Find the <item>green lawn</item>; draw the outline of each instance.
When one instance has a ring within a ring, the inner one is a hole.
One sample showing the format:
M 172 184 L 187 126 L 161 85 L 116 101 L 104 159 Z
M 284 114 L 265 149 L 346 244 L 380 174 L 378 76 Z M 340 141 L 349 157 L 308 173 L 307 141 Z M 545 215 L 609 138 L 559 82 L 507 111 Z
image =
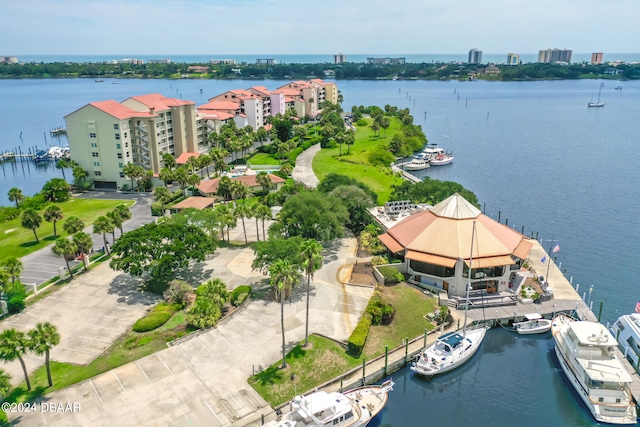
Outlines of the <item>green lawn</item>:
M 418 290 L 406 284 L 400 284 L 390 287 L 383 287 L 383 301 L 392 304 L 396 311 L 395 317 L 391 324 L 372 326 L 363 353 L 366 358 L 370 359 L 384 353 L 385 344 L 390 349 L 400 346 L 404 338 L 412 339 L 423 334 L 426 329 L 431 330 L 436 326 L 426 320 L 423 316 L 435 310 L 437 306 L 437 300 L 424 294 Z
M 292 399 L 297 394 L 303 393 L 362 364 L 362 358 L 357 359 L 347 354 L 345 349 L 333 341 L 312 334 L 309 338 L 311 345 L 309 349 L 302 348 L 300 344 L 287 354 L 288 367 L 284 370 L 280 369 L 283 360 L 277 360 L 267 369 L 251 377 L 248 382 L 268 403 L 274 407 Z M 384 301 L 392 304 L 396 309 L 394 320 L 389 326 L 372 326 L 362 355 L 368 360 L 384 353 L 386 344 L 390 349 L 400 346 L 404 338 L 412 339 L 423 334 L 425 329 L 433 330 L 434 326 L 422 317 L 436 308 L 437 300 L 405 284 L 400 284 L 383 288 Z M 295 374 L 296 379 L 292 382 L 291 377 Z
M 52 244 L 55 239 L 53 235 L 53 224 L 43 220 L 41 225 L 36 231 L 40 242 L 37 244 L 32 230 L 26 229 L 21 226 L 20 218 L 0 224 L 0 259 L 6 259 L 13 256 L 21 257 Z M 120 204 L 133 205 L 133 201 L 89 199 L 73 198 L 68 201 L 56 204 L 62 209 L 64 217 L 76 216 L 83 220 L 86 226 L 91 225 L 98 217 L 107 213 Z M 67 236 L 62 228 L 63 220 L 57 223 L 57 235 Z M 43 211 L 38 212 L 42 217 Z
M 342 145 L 342 155 L 340 156 L 340 147 L 323 149 L 314 156 L 313 163 L 313 171 L 320 180 L 330 173 L 336 173 L 350 176 L 368 185 L 378 194 L 378 203 L 383 204 L 388 200 L 391 192 L 391 186 L 400 184 L 403 180 L 392 173 L 391 168 L 374 166 L 368 164 L 368 154 L 371 149 L 379 145 L 388 144 L 394 134 L 400 131 L 401 125 L 396 117 L 390 117 L 391 126 L 385 132 L 381 130 L 380 136 L 376 136 L 369 126 L 356 126 L 356 134 L 355 143 L 349 147 Z M 372 119 L 366 119 L 371 125 Z
M 250 163 L 256 165 L 273 165 L 277 168 L 281 167 L 280 166 L 280 160 L 274 158 L 272 154 L 262 153 L 257 152 L 247 160 Z

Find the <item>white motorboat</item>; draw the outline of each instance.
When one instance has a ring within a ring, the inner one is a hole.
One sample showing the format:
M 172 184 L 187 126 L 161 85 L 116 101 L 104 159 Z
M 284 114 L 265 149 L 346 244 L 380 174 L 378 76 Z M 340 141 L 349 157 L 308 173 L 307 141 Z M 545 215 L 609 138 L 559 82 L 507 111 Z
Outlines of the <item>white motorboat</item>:
M 429 160 L 422 157 L 414 157 L 408 162 L 404 163 L 401 165 L 403 169 L 410 171 L 422 170 L 430 167 L 430 164 Z
M 437 156 L 446 154 L 445 150 L 434 143 L 430 143 L 417 155 L 415 156 L 422 156 L 428 160 L 432 160 L 431 159 L 436 157 Z
M 618 342 L 618 346 L 621 351 L 633 366 L 637 366 L 639 357 L 638 352 L 640 349 L 640 314 L 636 313 L 627 315 L 623 315 L 612 325 L 611 329 Z
M 281 413 L 275 421 L 263 425 L 267 427 L 316 427 L 323 426 L 354 427 L 365 427 L 383 409 L 387 402 L 389 392 L 393 390 L 394 384 L 392 380 L 388 380 L 382 384 L 362 387 L 342 393 L 334 392 L 317 391 L 305 396 L 296 396 L 289 406 L 289 412 Z
M 548 319 L 545 319 L 538 313 L 525 314 L 526 321 L 518 322 L 513 324 L 514 329 L 521 335 L 546 333 L 551 329 L 552 321 Z
M 553 318 L 551 330 L 555 343 L 555 352 L 559 362 L 566 376 L 584 403 L 598 422 L 614 424 L 636 424 L 637 420 L 636 409 L 629 385 L 632 380 L 624 367 L 617 358 L 613 348 L 617 344 L 615 339 L 601 323 L 586 321 L 578 321 L 564 314 L 558 314 Z
M 462 365 L 472 357 L 478 349 L 482 342 L 490 326 L 485 323 L 477 325 L 474 327 L 467 328 L 467 314 L 469 303 L 465 304 L 465 315 L 463 329 L 445 334 L 440 337 L 433 343 L 422 351 L 416 362 L 413 363 L 410 370 L 416 374 L 426 377 L 430 377 L 453 370 Z M 472 228 L 471 246 L 471 253 L 469 265 L 473 265 L 473 253 L 475 230 L 475 221 Z M 466 300 L 469 301 L 469 294 L 471 287 L 471 275 L 469 273 L 466 294 Z
M 431 165 L 436 166 L 444 165 L 452 163 L 454 158 L 452 154 L 450 153 L 443 153 L 445 154 L 441 154 L 434 156 L 436 157 L 432 157 L 430 161 Z

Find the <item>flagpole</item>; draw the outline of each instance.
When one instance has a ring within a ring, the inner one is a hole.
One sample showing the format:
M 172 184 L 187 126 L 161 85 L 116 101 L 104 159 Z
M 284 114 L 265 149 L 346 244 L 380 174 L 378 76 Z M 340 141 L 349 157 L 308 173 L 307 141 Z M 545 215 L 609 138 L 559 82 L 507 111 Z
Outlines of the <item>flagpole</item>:
M 547 270 L 545 278 L 546 278 L 546 282 L 549 283 L 549 273 L 551 261 L 551 253 L 552 255 L 554 249 L 553 244 L 553 243 L 558 241 L 558 240 L 553 238 L 553 234 L 551 239 L 550 240 L 550 248 L 547 257 L 550 258 L 546 261 L 548 262 L 547 266 Z

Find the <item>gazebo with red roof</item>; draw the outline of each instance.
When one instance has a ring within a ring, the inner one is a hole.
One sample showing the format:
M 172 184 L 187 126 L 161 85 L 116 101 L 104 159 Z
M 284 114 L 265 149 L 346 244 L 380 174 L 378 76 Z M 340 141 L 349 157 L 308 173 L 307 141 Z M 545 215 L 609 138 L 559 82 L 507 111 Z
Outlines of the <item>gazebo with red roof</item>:
M 465 296 L 470 260 L 472 253 L 471 280 L 472 289 L 485 289 L 489 292 L 508 291 L 512 270 L 519 268 L 520 263 L 528 257 L 532 244 L 524 235 L 482 214 L 480 210 L 456 193 L 430 209 L 413 214 L 390 228 L 386 232 L 378 237 L 388 250 L 404 259 L 404 267 L 413 280 L 445 290 L 451 296 Z M 473 254 L 471 244 L 474 233 Z

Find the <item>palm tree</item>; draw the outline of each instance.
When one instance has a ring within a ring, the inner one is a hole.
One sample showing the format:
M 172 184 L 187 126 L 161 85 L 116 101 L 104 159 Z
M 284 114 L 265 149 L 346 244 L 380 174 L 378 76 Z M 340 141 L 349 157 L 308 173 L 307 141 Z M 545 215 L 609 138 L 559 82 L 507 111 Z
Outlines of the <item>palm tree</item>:
M 107 216 L 99 216 L 95 221 L 93 225 L 93 232 L 97 234 L 102 234 L 103 238 L 104 246 L 106 253 L 109 254 L 110 252 L 107 240 L 106 239 L 106 233 L 113 233 L 115 229 L 115 226 Z
M 245 218 L 249 218 L 251 215 L 251 210 L 248 205 L 244 204 L 238 204 L 234 210 L 234 215 L 235 213 L 236 218 L 241 218 L 242 222 L 244 235 L 245 239 L 245 244 L 248 244 L 247 234 L 246 233 Z
M 219 196 L 223 197 L 226 203 L 231 199 L 232 195 L 232 186 L 233 182 L 227 175 L 219 179 L 218 187 L 216 193 Z
M 77 245 L 72 241 L 66 238 L 61 238 L 57 239 L 52 249 L 55 254 L 63 256 L 67 266 L 70 275 L 73 279 L 73 274 L 69 264 L 69 259 L 73 257 L 78 251 Z
M 31 390 L 31 385 L 24 360 L 22 356 L 29 350 L 29 342 L 24 333 L 15 329 L 7 329 L 0 333 L 0 359 L 6 362 L 10 362 L 18 359 L 22 367 L 28 390 Z
M 165 167 L 161 169 L 158 175 L 158 176 L 163 182 L 166 187 L 168 181 L 172 181 L 173 177 L 173 171 L 170 169 Z
M 61 170 L 63 175 L 63 178 L 66 182 L 65 168 L 69 168 L 71 165 L 68 159 L 59 159 L 56 163 L 56 168 L 57 168 Z
M 240 181 L 235 181 L 232 183 L 231 190 L 232 196 L 236 199 L 241 198 L 245 204 L 245 200 L 251 192 L 250 187 L 246 184 Z
M 237 219 L 233 211 L 229 208 L 228 204 L 219 204 L 215 206 L 215 211 L 220 221 L 222 229 L 222 237 L 224 242 L 224 227 L 228 228 L 227 229 L 227 243 L 230 243 L 230 228 L 235 228 L 237 223 Z
M 265 198 L 268 193 L 269 193 L 270 189 L 273 185 L 273 183 L 270 177 L 265 171 L 259 173 L 256 177 L 256 181 L 261 187 L 265 194 Z
M 127 220 L 131 219 L 132 215 L 129 208 L 125 204 L 120 204 L 115 207 L 113 212 L 120 220 L 119 224 L 112 217 L 112 221 L 120 230 L 122 236 L 123 232 L 122 223 Z
M 213 164 L 213 160 L 212 160 L 211 156 L 204 154 L 198 158 L 198 166 L 200 169 L 205 168 L 206 168 L 207 176 L 210 179 L 209 166 Z
M 45 362 L 49 387 L 53 386 L 50 367 L 50 350 L 60 343 L 60 336 L 56 327 L 47 321 L 46 323 L 37 323 L 34 329 L 30 330 L 28 333 L 30 340 L 30 348 L 38 357 L 45 353 Z
M 259 226 L 259 219 L 258 214 L 259 204 L 249 205 L 250 211 L 250 216 L 255 217 L 256 227 L 257 241 L 260 241 Z
M 73 235 L 73 241 L 76 245 L 80 253 L 83 254 L 83 261 L 85 272 L 88 271 L 87 263 L 85 260 L 86 254 L 90 252 L 93 246 L 93 241 L 90 236 L 86 233 L 82 232 L 78 232 Z
M 188 170 L 185 166 L 181 166 L 174 170 L 173 176 L 173 180 L 179 183 L 181 189 L 183 193 L 183 196 L 187 196 L 185 192 L 190 174 L 189 174 Z
M 162 216 L 163 214 L 164 216 L 164 208 L 165 204 L 169 202 L 171 199 L 171 195 L 166 187 L 156 187 L 154 190 L 154 198 L 156 201 L 161 203 Z
M 76 185 L 80 185 L 88 175 L 87 171 L 81 167 L 77 165 L 72 168 L 72 172 Z M 66 183 L 66 178 L 65 181 Z
M 347 146 L 347 154 L 349 154 L 350 148 L 350 146 L 354 144 L 355 142 L 355 132 L 351 130 L 349 130 L 344 133 L 343 141 Z
M 193 188 L 197 188 L 196 187 L 201 181 L 201 180 L 200 176 L 194 173 L 194 174 L 189 175 L 187 179 L 187 183 Z
M 209 299 L 222 310 L 225 303 L 229 300 L 230 294 L 227 289 L 225 283 L 220 279 L 209 279 L 205 284 L 201 285 L 198 289 L 198 296 L 204 296 Z
M 53 222 L 54 237 L 57 237 L 57 222 L 63 219 L 63 215 L 62 211 L 59 206 L 55 205 L 49 205 L 45 210 L 43 214 L 44 218 L 47 222 Z
M 210 151 L 210 155 L 214 168 L 215 173 L 220 173 L 225 170 L 227 165 L 224 160 L 226 154 L 225 150 L 219 148 L 215 148 Z
M 269 273 L 271 278 L 270 285 L 274 290 L 276 294 L 276 298 L 280 297 L 281 311 L 282 348 L 283 363 L 281 368 L 283 369 L 287 367 L 286 360 L 286 348 L 284 320 L 284 305 L 286 297 L 290 295 L 295 284 L 298 278 L 298 273 L 292 264 L 287 260 L 277 260 L 269 267 Z
M 305 348 L 308 344 L 309 318 L 310 290 L 310 283 L 315 271 L 321 267 L 322 263 L 322 246 L 314 239 L 309 239 L 302 242 L 299 249 L 299 258 L 307 277 L 306 315 L 305 342 Z
M 189 167 L 192 174 L 195 173 L 198 166 L 198 158 L 195 156 L 190 156 L 187 160 L 186 165 Z
M 116 228 L 120 229 L 121 233 L 121 235 L 123 234 L 122 229 L 123 224 L 123 220 L 118 214 L 116 211 L 111 211 L 106 213 L 106 215 L 109 219 L 112 224 L 113 224 L 112 235 L 113 242 L 115 243 L 115 230 Z
M 134 180 L 138 173 L 137 168 L 137 166 L 133 163 L 128 163 L 124 165 L 123 170 L 124 175 L 130 179 L 131 181 L 131 189 L 133 192 L 134 188 Z
M 23 270 L 23 265 L 21 261 L 16 257 L 11 257 L 6 260 L 3 264 L 5 270 L 11 279 L 12 284 L 15 284 L 15 282 L 20 276 Z
M 16 203 L 16 208 L 20 207 L 19 206 L 19 202 L 23 200 L 24 196 L 21 189 L 14 187 L 9 190 L 8 193 L 9 200 Z
M 13 389 L 13 386 L 11 382 L 11 377 L 8 373 L 1 369 L 0 370 L 0 398 L 4 398 L 11 389 Z
M 22 227 L 32 230 L 36 239 L 36 242 L 39 243 L 39 239 L 35 230 L 41 225 L 42 219 L 38 213 L 33 209 L 28 209 L 23 212 L 21 219 L 21 223 Z
M 70 235 L 74 234 L 83 230 L 85 226 L 84 222 L 79 218 L 75 216 L 69 216 L 63 224 L 63 229 Z
M 267 240 L 265 233 L 265 220 L 272 218 L 272 212 L 270 207 L 266 205 L 262 204 L 257 204 L 254 210 L 254 215 L 262 221 L 263 240 Z
M 164 153 L 162 157 L 162 165 L 164 168 L 168 168 L 170 170 L 174 169 L 176 166 L 176 160 L 175 158 L 172 154 L 168 153 Z

